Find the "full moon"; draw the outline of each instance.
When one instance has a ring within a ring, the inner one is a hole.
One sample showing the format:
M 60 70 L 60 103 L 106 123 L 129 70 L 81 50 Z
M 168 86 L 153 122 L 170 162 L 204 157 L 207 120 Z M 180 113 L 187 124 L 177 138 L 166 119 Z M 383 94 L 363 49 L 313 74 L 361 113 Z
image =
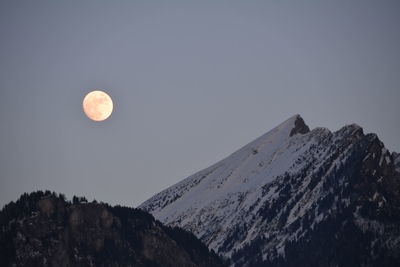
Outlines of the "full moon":
M 106 93 L 102 91 L 93 91 L 89 93 L 84 97 L 83 102 L 83 109 L 86 115 L 91 119 L 95 121 L 102 121 L 107 119 L 111 114 L 113 110 L 113 103 L 111 97 Z

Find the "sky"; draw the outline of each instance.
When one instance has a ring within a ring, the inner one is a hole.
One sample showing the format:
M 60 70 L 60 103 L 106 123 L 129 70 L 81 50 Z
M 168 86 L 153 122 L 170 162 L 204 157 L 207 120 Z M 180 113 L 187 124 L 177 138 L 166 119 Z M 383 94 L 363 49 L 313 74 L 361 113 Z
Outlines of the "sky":
M 157 192 L 218 161 L 295 114 L 300 114 L 310 127 L 326 127 L 334 131 L 347 124 L 357 123 L 367 132 L 376 133 L 390 151 L 400 152 L 400 104 L 400 1 L 394 1 L 186 1 L 92 1 L 86 0 L 54 1 L 1 0 L 0 9 L 0 206 L 17 199 L 22 193 L 47 189 L 65 194 L 68 198 L 77 195 L 113 204 L 137 206 Z M 107 121 L 99 122 L 90 121 L 82 111 L 82 99 L 91 90 L 103 90 L 113 98 L 114 112 Z

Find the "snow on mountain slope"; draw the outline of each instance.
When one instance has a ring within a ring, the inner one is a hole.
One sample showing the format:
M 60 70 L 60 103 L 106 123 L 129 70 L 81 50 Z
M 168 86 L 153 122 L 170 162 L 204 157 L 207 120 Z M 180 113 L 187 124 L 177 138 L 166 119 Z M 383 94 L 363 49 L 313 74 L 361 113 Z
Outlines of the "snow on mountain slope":
M 355 124 L 346 126 L 334 133 L 324 128 L 309 129 L 299 115 L 295 115 L 264 135 L 235 152 L 223 160 L 189 177 L 154 196 L 139 207 L 150 212 L 159 220 L 167 224 L 181 226 L 193 233 L 214 250 L 237 266 L 255 266 L 266 263 L 279 266 L 280 262 L 287 259 L 286 254 L 297 254 L 298 244 L 305 242 L 310 246 L 319 242 L 320 236 L 315 233 L 324 229 L 324 225 L 333 223 L 338 224 L 348 223 L 363 232 L 367 232 L 374 238 L 367 242 L 370 251 L 384 244 L 389 251 L 399 249 L 400 239 L 393 235 L 382 237 L 384 232 L 390 233 L 397 229 L 390 220 L 397 219 L 397 210 L 386 224 L 378 222 L 375 217 L 365 215 L 364 207 L 371 202 L 377 207 L 378 213 L 386 214 L 387 210 L 399 208 L 399 174 L 395 170 L 394 160 L 395 154 L 390 154 L 374 134 L 364 135 L 361 127 Z M 323 234 L 328 240 L 334 236 L 347 240 L 343 233 L 334 227 L 328 227 Z M 321 252 L 327 254 L 322 257 L 335 253 L 330 250 Z M 369 184 L 365 185 L 365 181 L 370 179 L 373 186 Z M 357 188 L 365 188 L 369 189 L 361 192 Z M 341 255 L 347 255 L 345 250 Z
M 155 212 L 163 220 L 171 217 L 176 209 L 174 205 L 179 205 L 179 210 L 184 209 L 191 209 L 196 202 L 198 207 L 203 207 L 219 198 L 223 197 L 233 192 L 237 192 L 246 191 L 260 185 L 260 180 L 267 182 L 274 178 L 274 174 L 268 174 L 267 180 L 265 176 L 266 171 L 271 171 L 265 167 L 271 166 L 271 162 L 276 161 L 279 165 L 275 164 L 273 165 L 275 172 L 285 171 L 289 166 L 290 160 L 285 159 L 288 157 L 294 157 L 285 151 L 287 146 L 286 142 L 298 116 L 298 114 L 284 122 L 274 129 L 234 153 L 227 158 L 206 169 L 203 170 L 187 178 L 181 182 L 167 189 L 144 203 L 140 206 Z M 174 202 L 173 207 L 167 204 Z M 189 190 L 191 194 L 184 194 L 188 192 Z M 285 152 L 285 156 L 281 154 Z M 253 179 L 249 179 L 250 175 Z

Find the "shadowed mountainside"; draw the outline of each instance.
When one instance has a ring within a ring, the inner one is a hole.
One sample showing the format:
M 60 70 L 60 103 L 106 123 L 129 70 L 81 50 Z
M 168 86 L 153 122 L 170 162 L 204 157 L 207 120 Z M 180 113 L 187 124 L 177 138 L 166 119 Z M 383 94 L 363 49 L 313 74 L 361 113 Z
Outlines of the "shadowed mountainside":
M 149 214 L 141 210 L 118 206 L 112 207 L 106 204 L 93 202 L 89 203 L 83 198 L 74 197 L 72 202 L 65 201 L 65 197 L 48 191 L 44 192 L 39 191 L 29 194 L 23 194 L 18 201 L 7 204 L 0 213 L 0 266 L 150 266 L 213 266 L 218 267 L 223 265 L 219 258 L 204 245 L 192 234 L 176 227 L 172 228 L 164 226 Z

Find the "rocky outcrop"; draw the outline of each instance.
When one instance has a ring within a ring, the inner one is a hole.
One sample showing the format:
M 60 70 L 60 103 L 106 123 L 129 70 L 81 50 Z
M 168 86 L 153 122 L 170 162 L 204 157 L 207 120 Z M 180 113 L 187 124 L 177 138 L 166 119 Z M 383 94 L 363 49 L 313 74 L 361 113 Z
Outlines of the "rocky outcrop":
M 310 130 L 309 128 L 305 123 L 303 119 L 300 115 L 295 115 L 294 127 L 293 128 L 290 132 L 289 136 L 291 137 L 292 136 L 296 134 L 304 134 L 309 132 Z
M 392 156 L 394 160 L 394 164 L 397 171 L 400 172 L 400 154 L 395 152 L 394 153 L 393 151 Z

